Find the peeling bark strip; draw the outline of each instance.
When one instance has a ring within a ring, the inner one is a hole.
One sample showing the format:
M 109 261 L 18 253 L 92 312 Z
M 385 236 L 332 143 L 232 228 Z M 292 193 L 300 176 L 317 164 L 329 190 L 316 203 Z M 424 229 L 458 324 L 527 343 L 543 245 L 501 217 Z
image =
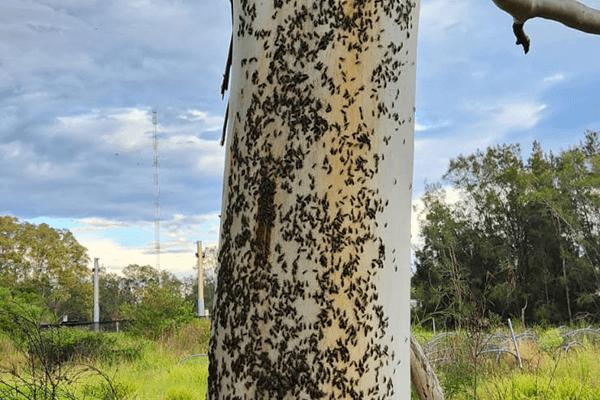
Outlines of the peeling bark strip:
M 410 207 L 412 170 L 415 67 L 418 0 L 264 0 L 233 0 L 232 92 L 229 101 L 218 282 L 213 317 L 207 399 L 402 399 L 410 397 L 410 329 L 409 325 L 410 259 Z

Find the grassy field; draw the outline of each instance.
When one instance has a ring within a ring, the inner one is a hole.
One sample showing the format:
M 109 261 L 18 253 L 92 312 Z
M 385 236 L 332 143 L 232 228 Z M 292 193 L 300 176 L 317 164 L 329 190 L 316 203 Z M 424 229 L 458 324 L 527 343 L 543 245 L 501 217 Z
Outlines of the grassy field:
M 522 368 L 514 356 L 515 350 L 506 329 L 498 329 L 491 334 L 460 332 L 434 336 L 431 332 L 416 329 L 415 334 L 435 362 L 435 367 L 448 399 L 483 399 L 498 400 L 547 399 L 600 399 L 600 330 L 550 329 L 517 330 Z M 194 322 L 157 341 L 135 339 L 123 334 L 114 334 L 122 344 L 139 349 L 139 353 L 130 361 L 109 362 L 101 361 L 81 363 L 73 368 L 81 370 L 70 389 L 70 398 L 82 399 L 181 400 L 205 399 L 208 365 L 207 357 L 194 355 L 206 354 L 210 327 L 208 320 Z M 0 337 L 0 363 L 16 365 L 27 360 L 7 339 Z M 109 395 L 109 381 L 118 397 Z M 489 351 L 503 349 L 507 351 Z
M 199 320 L 185 326 L 179 330 L 175 334 L 169 335 L 155 342 L 146 342 L 141 358 L 135 362 L 110 365 L 98 366 L 119 386 L 122 394 L 127 395 L 125 399 L 154 400 L 204 400 L 206 395 L 206 389 L 208 374 L 208 358 L 200 355 L 207 355 L 210 330 L 210 320 Z
M 5 337 L 0 337 L 0 399 L 18 400 L 41 399 L 72 400 L 90 399 L 115 400 L 119 399 L 138 400 L 205 400 L 208 368 L 207 350 L 210 331 L 210 320 L 198 320 L 181 328 L 176 332 L 155 341 L 150 341 L 132 337 L 122 333 L 107 333 L 116 343 L 116 347 L 122 355 L 115 362 L 115 357 L 87 358 L 65 363 L 53 371 L 50 378 L 32 378 L 28 364 L 30 359 Z M 19 388 L 23 394 L 19 396 L 10 390 L 10 386 Z M 56 389 L 57 395 L 47 395 L 47 388 Z M 15 381 L 15 375 L 25 379 Z
M 516 333 L 522 366 L 517 360 L 515 348 L 508 329 L 499 329 L 490 334 L 483 333 L 475 334 L 466 332 L 452 333 L 435 337 L 429 332 L 416 331 L 415 333 L 434 362 L 436 371 L 446 394 L 446 398 L 462 400 L 473 399 L 507 400 L 536 399 L 550 400 L 569 399 L 600 399 L 600 330 L 569 328 L 537 328 L 528 330 L 518 329 Z

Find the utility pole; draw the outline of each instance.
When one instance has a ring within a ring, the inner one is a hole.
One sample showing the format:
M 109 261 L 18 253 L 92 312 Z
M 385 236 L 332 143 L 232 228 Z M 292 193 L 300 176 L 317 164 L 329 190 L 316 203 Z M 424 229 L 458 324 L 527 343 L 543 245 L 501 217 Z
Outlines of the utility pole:
M 203 262 L 202 245 L 202 241 L 197 241 L 197 251 L 196 255 L 198 259 L 198 317 L 204 317 L 205 315 L 204 305 L 203 282 Z
M 99 310 L 99 258 L 94 258 L 94 270 L 93 268 L 94 275 L 93 282 L 94 288 L 93 309 L 93 313 L 94 331 L 99 331 L 99 320 L 100 322 Z
M 155 204 L 155 241 L 156 263 L 157 270 L 160 270 L 160 205 L 159 198 L 160 200 L 159 177 L 158 143 L 157 128 L 157 110 L 152 110 L 152 124 L 154 125 L 153 140 L 153 150 L 154 156 L 153 160 L 154 172 Z

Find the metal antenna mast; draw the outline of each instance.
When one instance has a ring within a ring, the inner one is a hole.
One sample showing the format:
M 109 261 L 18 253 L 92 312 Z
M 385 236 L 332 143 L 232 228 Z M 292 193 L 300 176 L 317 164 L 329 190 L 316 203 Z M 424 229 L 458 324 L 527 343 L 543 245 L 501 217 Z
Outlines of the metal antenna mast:
M 154 160 L 153 164 L 154 166 L 154 177 L 155 199 L 155 241 L 156 263 L 156 268 L 160 270 L 160 204 L 159 199 L 160 193 L 159 186 L 158 169 L 159 165 L 158 160 L 158 148 L 157 125 L 157 110 L 152 110 L 152 122 L 154 126 L 153 140 Z

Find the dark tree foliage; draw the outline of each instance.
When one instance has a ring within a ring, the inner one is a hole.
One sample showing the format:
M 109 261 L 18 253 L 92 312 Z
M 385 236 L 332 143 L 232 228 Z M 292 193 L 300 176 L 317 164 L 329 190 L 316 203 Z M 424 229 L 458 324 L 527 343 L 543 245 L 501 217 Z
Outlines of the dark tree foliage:
M 420 317 L 440 315 L 447 324 L 456 325 L 475 308 L 484 317 L 517 318 L 526 323 L 566 323 L 582 317 L 597 320 L 600 315 L 600 141 L 597 132 L 588 132 L 582 143 L 557 155 L 543 152 L 539 143 L 534 142 L 531 155 L 525 163 L 519 145 L 502 145 L 452 160 L 444 179 L 460 199 L 452 204 L 446 200 L 445 189 L 440 185 L 429 185 L 423 197 L 424 209 L 420 232 L 424 242 L 416 250 L 416 272 L 413 278 L 414 294 L 422 305 Z

